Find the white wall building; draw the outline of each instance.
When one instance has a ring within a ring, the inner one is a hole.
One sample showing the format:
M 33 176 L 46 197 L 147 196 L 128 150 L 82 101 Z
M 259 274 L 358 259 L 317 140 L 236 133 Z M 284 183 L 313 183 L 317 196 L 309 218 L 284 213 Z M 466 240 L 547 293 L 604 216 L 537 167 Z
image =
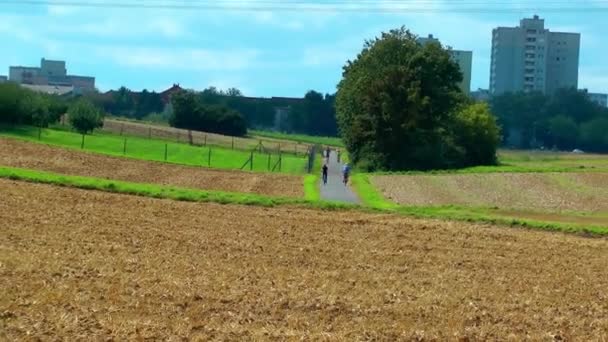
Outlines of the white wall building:
M 95 91 L 95 77 L 68 75 L 65 61 L 46 60 L 42 57 L 40 67 L 34 67 L 12 66 L 9 69 L 9 80 L 21 84 L 43 86 L 72 87 L 75 92 Z
M 536 91 L 549 94 L 560 88 L 578 87 L 578 75 L 580 44 L 580 34 L 572 33 L 550 32 L 544 25 L 544 20 L 535 15 L 533 18 L 521 19 L 519 27 L 500 27 L 493 30 L 492 37 L 492 45 L 490 79 L 490 92 L 495 95 L 507 92 Z
M 461 89 L 466 95 L 470 94 L 471 85 L 472 65 L 473 54 L 472 51 L 455 50 L 451 49 L 449 51 L 451 55 L 453 60 L 459 65 L 461 73 L 463 74 L 463 80 L 460 84 Z M 428 35 L 428 37 L 422 37 L 418 38 L 418 42 L 423 45 L 432 42 L 438 42 L 440 41 L 432 36 L 434 35 Z

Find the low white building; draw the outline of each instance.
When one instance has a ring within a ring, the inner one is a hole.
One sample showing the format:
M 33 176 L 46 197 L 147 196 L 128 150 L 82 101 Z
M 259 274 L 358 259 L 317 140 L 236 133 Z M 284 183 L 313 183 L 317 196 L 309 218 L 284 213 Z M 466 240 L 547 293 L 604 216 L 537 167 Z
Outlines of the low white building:
M 0 75 L 0 83 L 4 83 L 8 81 L 8 80 L 7 76 Z
M 71 87 L 80 92 L 84 92 L 95 91 L 95 77 L 71 75 L 67 74 L 66 64 L 65 61 L 48 60 L 43 58 L 41 60 L 40 67 L 12 66 L 9 69 L 9 80 L 21 84 L 45 86 Z

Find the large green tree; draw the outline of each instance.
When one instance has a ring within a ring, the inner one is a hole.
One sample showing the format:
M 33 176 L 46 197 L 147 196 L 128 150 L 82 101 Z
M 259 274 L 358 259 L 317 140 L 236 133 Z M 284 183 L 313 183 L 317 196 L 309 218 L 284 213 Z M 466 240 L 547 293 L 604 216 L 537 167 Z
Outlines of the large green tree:
M 417 37 L 403 27 L 381 35 L 377 38 L 365 42 L 364 48 L 354 61 L 348 61 L 343 71 L 343 78 L 339 84 L 336 100 L 336 112 L 341 135 L 354 162 L 367 169 L 383 169 L 394 170 L 439 168 L 465 166 L 466 146 L 457 146 L 458 134 L 455 130 L 454 114 L 467 105 L 466 100 L 458 85 L 462 78 L 458 65 L 452 61 L 449 52 L 438 43 L 423 44 L 417 43 Z M 495 152 L 496 145 L 488 147 Z M 475 135 L 471 133 L 471 139 L 475 139 Z

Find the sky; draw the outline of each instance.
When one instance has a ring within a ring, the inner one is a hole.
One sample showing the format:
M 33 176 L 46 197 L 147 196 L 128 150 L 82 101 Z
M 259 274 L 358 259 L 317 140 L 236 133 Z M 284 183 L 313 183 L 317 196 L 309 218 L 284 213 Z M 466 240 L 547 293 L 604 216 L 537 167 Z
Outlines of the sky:
M 10 65 L 38 66 L 41 58 L 66 60 L 68 73 L 96 77 L 96 85 L 102 92 L 122 86 L 138 91 L 144 89 L 162 91 L 176 82 L 185 88 L 201 90 L 210 86 L 221 88 L 237 87 L 247 96 L 302 96 L 311 89 L 325 93 L 335 93 L 345 61 L 356 57 L 366 39 L 374 38 L 384 31 L 404 26 L 421 37 L 431 34 L 455 49 L 473 51 L 472 89 L 488 88 L 492 29 L 499 26 L 517 26 L 521 18 L 539 14 L 550 30 L 581 33 L 581 50 L 579 74 L 579 88 L 587 88 L 592 92 L 608 93 L 608 47 L 603 38 L 608 36 L 608 26 L 604 23 L 608 12 L 608 0 L 535 0 L 486 1 L 474 0 L 357 0 L 330 0 L 322 1 L 285 0 L 280 7 L 277 0 L 122 0 L 123 4 L 155 5 L 198 4 L 187 9 L 124 7 L 86 7 L 80 5 L 101 0 L 41 1 L 18 1 L 0 0 L 0 75 L 7 75 Z M 556 8 L 565 2 L 586 10 L 570 11 Z

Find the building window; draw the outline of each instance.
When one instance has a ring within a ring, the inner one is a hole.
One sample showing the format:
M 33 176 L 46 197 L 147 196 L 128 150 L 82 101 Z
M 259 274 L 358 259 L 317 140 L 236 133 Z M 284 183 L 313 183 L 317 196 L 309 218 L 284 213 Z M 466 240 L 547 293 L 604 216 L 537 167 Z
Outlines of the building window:
M 527 33 L 533 34 L 536 34 L 537 31 L 533 29 L 529 29 L 528 28 Z
M 527 66 L 533 66 L 536 64 L 532 61 L 526 61 L 525 64 Z
M 560 57 L 557 57 L 556 60 L 559 61 L 560 61 Z
M 526 68 L 525 73 L 534 73 L 534 69 L 527 69 Z
M 525 56 L 527 58 L 534 58 L 535 56 L 535 54 L 531 53 L 526 53 Z

